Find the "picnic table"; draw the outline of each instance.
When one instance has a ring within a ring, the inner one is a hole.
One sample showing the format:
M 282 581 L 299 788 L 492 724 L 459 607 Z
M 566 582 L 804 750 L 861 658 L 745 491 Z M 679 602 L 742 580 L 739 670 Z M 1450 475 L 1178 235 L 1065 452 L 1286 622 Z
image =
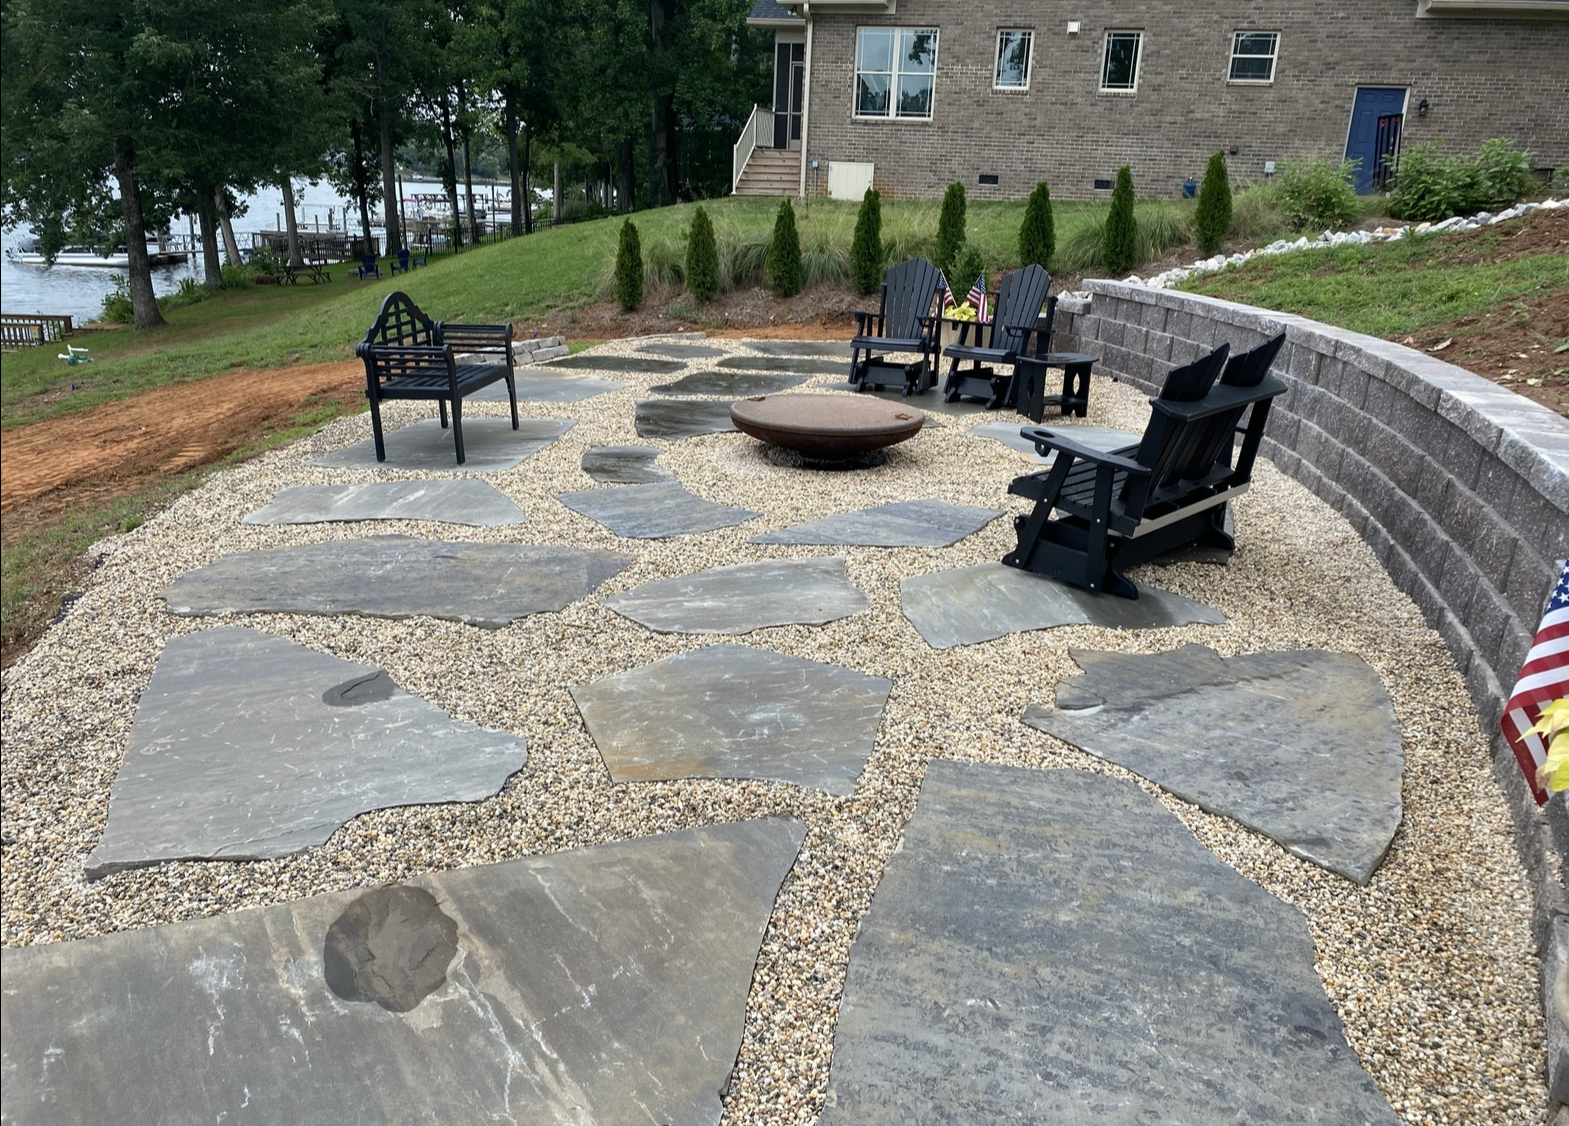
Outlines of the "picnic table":
M 303 265 L 297 266 L 285 262 L 281 268 L 284 284 L 295 285 L 301 276 L 308 278 L 313 284 L 332 281 L 328 268 L 329 263 L 324 260 L 306 260 Z

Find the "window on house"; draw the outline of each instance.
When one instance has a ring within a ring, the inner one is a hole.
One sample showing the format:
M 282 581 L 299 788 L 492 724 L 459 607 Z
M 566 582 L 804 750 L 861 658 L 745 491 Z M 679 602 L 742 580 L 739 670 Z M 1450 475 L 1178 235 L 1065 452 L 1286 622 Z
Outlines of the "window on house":
M 1265 83 L 1272 82 L 1279 37 L 1277 32 L 1235 32 L 1230 63 L 1229 80 L 1233 82 L 1252 82 Z
M 1137 87 L 1138 66 L 1140 57 L 1142 32 L 1134 31 L 1112 31 L 1107 33 L 1101 87 L 1102 91 L 1134 91 Z
M 932 115 L 933 91 L 938 34 L 936 29 L 862 28 L 858 30 L 856 60 L 856 116 L 929 119 Z
M 1031 30 L 1001 30 L 998 34 L 998 45 L 994 86 L 1000 89 L 1027 89 L 1029 84 L 1029 74 L 1033 36 Z

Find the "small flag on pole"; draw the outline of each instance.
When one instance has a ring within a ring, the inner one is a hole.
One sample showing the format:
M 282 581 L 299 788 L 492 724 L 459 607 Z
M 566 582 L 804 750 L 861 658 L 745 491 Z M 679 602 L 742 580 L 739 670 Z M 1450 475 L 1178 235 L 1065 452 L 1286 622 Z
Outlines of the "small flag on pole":
M 1546 737 L 1530 730 L 1540 720 L 1543 706 L 1555 700 L 1569 696 L 1569 561 L 1566 560 L 1519 676 L 1506 704 L 1501 726 L 1539 805 L 1547 802 L 1548 794 L 1538 780 L 1538 772 L 1547 759 Z
M 956 300 L 944 275 L 940 272 L 939 279 L 940 315 L 945 315 L 956 306 Z
M 986 276 L 983 272 L 970 289 L 967 300 L 977 310 L 977 323 L 988 323 L 986 300 Z

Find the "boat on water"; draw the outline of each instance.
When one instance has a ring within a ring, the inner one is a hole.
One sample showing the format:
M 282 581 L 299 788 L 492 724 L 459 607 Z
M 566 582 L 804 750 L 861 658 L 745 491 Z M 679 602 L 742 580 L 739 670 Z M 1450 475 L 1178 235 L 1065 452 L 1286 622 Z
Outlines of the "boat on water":
M 129 254 L 125 247 L 118 247 L 108 253 L 84 246 L 65 246 L 58 251 L 51 262 L 39 251 L 36 237 L 29 236 L 19 240 L 17 246 L 6 248 L 6 255 L 14 262 L 25 265 L 42 266 L 54 265 L 105 268 L 129 268 Z M 183 252 L 160 251 L 154 244 L 148 244 L 148 255 L 152 266 L 172 265 L 186 261 L 188 256 Z

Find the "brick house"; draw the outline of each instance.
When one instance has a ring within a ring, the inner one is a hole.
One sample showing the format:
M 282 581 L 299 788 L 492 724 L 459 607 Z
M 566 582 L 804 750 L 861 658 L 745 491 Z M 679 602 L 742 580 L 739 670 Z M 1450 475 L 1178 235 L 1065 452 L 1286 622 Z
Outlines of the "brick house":
M 1129 163 L 1142 195 L 1177 195 L 1183 180 L 1200 177 L 1209 154 L 1225 148 L 1235 181 L 1258 180 L 1279 162 L 1331 153 L 1360 159 L 1358 191 L 1382 188 L 1403 144 L 1439 138 L 1460 149 L 1499 135 L 1532 150 L 1532 166 L 1545 171 L 1569 166 L 1569 0 L 1321 0 L 1294 4 L 1205 0 L 1179 5 L 1146 1 L 991 0 L 969 6 L 925 0 L 757 0 L 748 23 L 775 32 L 775 77 L 773 106 L 760 107 L 736 146 L 735 183 L 741 194 L 842 195 L 858 199 L 868 180 L 889 197 L 934 197 L 956 179 L 973 198 L 1021 198 L 1043 178 L 1060 199 L 1105 196 L 1118 166 Z

